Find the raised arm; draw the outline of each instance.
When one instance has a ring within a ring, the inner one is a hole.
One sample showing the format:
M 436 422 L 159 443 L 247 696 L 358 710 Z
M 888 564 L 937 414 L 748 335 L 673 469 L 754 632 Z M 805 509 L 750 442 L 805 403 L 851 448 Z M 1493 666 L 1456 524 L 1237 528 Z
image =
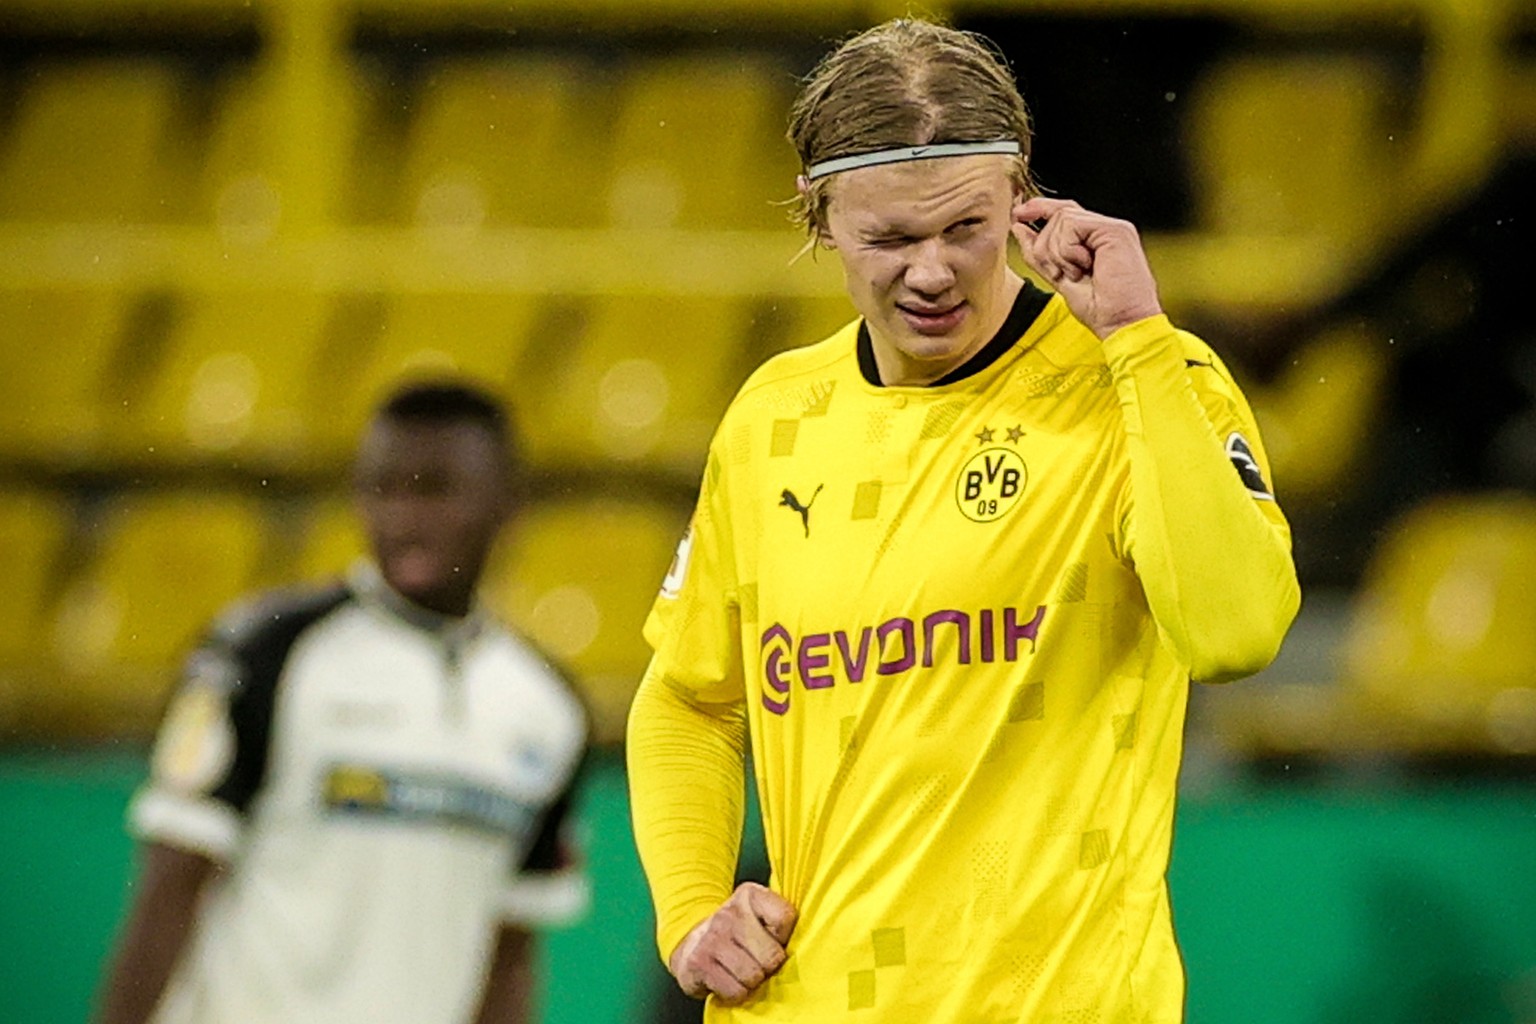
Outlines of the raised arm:
M 1122 537 L 1163 637 L 1199 681 L 1220 682 L 1257 672 L 1272 660 L 1299 606 L 1300 595 L 1290 551 L 1290 531 L 1269 489 L 1263 448 L 1247 404 L 1217 358 L 1197 339 L 1176 330 L 1162 313 L 1154 281 L 1134 227 L 1062 200 L 1034 199 L 1015 208 L 1015 234 L 1030 265 L 1054 284 L 1076 316 L 1101 339 L 1125 420 L 1131 485 L 1122 512 Z

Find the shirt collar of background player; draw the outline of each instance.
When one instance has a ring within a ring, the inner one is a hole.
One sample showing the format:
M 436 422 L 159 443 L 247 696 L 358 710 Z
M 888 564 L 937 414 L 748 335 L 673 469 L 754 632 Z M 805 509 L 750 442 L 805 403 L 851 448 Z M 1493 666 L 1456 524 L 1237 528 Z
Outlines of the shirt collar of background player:
M 349 586 L 361 603 L 431 635 L 448 646 L 459 647 L 474 638 L 484 628 L 486 613 L 478 598 L 468 615 L 458 618 L 433 611 L 416 604 L 393 590 L 373 562 L 361 561 L 354 566 L 349 575 Z
M 1052 294 L 1041 290 L 1026 279 L 1004 323 L 993 337 L 965 362 L 925 387 L 936 387 L 952 384 L 970 377 L 988 368 L 1016 343 L 1034 322 L 1050 300 Z M 879 376 L 867 323 L 861 320 L 858 331 L 856 346 L 859 369 L 862 377 L 873 386 L 885 387 Z

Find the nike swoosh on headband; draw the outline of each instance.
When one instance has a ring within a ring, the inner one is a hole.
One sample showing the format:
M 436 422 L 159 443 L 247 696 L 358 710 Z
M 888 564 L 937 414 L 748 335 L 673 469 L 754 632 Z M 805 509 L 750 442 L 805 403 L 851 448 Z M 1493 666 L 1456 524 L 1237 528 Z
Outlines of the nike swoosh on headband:
M 944 143 L 894 148 L 818 162 L 808 167 L 805 173 L 809 181 L 837 173 L 868 166 L 952 156 L 980 154 L 1021 154 L 1021 146 L 1016 140 Z

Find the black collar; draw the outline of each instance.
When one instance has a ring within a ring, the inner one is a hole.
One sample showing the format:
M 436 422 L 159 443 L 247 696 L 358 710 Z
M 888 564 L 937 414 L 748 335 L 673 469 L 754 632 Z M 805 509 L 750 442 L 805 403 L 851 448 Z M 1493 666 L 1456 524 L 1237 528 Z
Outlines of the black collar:
M 965 362 L 928 386 L 948 385 L 968 378 L 984 370 L 995 362 L 1019 340 L 1043 310 L 1051 298 L 1051 294 L 1036 287 L 1026 279 L 1004 323 L 991 339 Z M 879 376 L 867 323 L 860 321 L 856 346 L 859 368 L 862 376 L 871 385 L 884 386 Z

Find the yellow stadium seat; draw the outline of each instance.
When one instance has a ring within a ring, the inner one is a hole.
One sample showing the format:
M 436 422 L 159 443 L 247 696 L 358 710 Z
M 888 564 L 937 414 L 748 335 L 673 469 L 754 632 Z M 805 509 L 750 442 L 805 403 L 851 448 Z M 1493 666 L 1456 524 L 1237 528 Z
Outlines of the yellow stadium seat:
M 430 228 L 474 229 L 484 225 L 591 226 L 601 221 L 598 203 L 606 136 L 600 117 L 612 102 L 601 79 L 571 60 L 540 57 L 445 62 L 427 81 L 407 139 L 400 219 Z
M 360 129 L 366 79 L 353 71 L 340 71 L 327 82 L 325 107 L 312 115 L 322 119 L 328 151 L 306 154 L 308 165 L 297 169 L 290 148 L 296 128 L 287 121 L 293 113 L 284 107 L 283 80 L 275 65 L 268 64 L 253 70 L 233 73 L 220 80 L 213 98 L 214 114 L 204 160 L 193 193 L 194 216 L 201 222 L 212 223 L 228 242 L 258 244 L 271 237 L 283 220 L 304 215 L 295 208 L 308 205 L 311 217 L 323 211 L 342 214 L 363 203 L 373 177 L 348 164 Z M 300 198 L 288 191 L 295 183 L 308 193 Z
M 486 589 L 491 605 L 576 676 L 592 710 L 599 742 L 619 742 L 630 701 L 650 653 L 640 633 L 646 614 L 669 565 L 687 518 L 687 511 L 640 501 L 598 499 L 544 503 L 531 508 L 516 524 L 489 577 Z
M 15 123 L 0 141 L 0 219 L 54 222 L 116 221 L 133 223 L 164 220 L 178 215 L 191 146 L 177 146 L 173 128 L 175 105 L 182 83 L 167 63 L 144 59 L 86 59 L 47 64 L 31 79 L 22 94 Z
M 755 368 L 770 357 L 781 352 L 813 344 L 822 340 L 857 317 L 857 313 L 846 297 L 841 295 L 809 297 L 780 295 L 763 297 L 748 304 L 748 320 L 745 330 L 743 361 L 748 370 Z
M 793 344 L 798 347 L 822 340 L 857 318 L 858 314 L 846 296 L 839 295 L 830 297 L 803 298 L 795 301 L 792 308 L 795 316 L 795 337 Z
M 1406 515 L 1391 531 L 1371 561 L 1345 645 L 1346 683 L 1367 707 L 1419 731 L 1425 741 L 1437 745 L 1472 745 L 1536 753 L 1536 501 L 1525 496 L 1496 496 L 1436 499 Z
M 540 303 L 523 296 L 433 294 L 394 296 L 368 338 L 360 342 L 365 350 L 361 370 L 342 387 L 329 387 L 322 415 L 316 418 L 322 447 L 349 460 L 373 411 L 398 385 L 410 380 L 445 377 L 463 378 L 505 399 L 515 391 L 513 384 L 542 311 Z
M 542 463 L 609 461 L 630 462 L 692 474 L 698 471 L 717 421 L 747 372 L 743 342 L 750 309 L 740 302 L 711 298 L 650 295 L 612 297 L 595 302 L 579 336 L 548 353 L 546 376 L 517 392 L 532 456 Z
M 166 493 L 123 497 L 107 512 L 96 555 L 59 602 L 52 635 L 58 661 L 68 677 L 69 720 L 84 731 L 140 731 L 152 725 L 167 686 L 174 680 L 178 665 L 210 620 L 227 604 L 253 588 L 276 582 L 261 571 L 266 537 L 261 502 L 249 497 L 208 493 Z
M 0 589 L 0 673 L 40 662 L 48 646 L 45 613 L 60 576 L 61 560 L 71 530 L 69 506 L 58 496 L 30 490 L 0 490 L 0 549 L 6 553 L 6 582 Z M 0 704 L 4 701 L 3 687 L 0 687 Z
M 1294 360 L 1277 379 L 1267 385 L 1247 387 L 1265 441 L 1275 484 L 1282 500 L 1301 504 L 1322 500 L 1344 484 L 1367 447 L 1366 442 L 1382 399 L 1387 367 L 1380 353 L 1385 347 L 1378 335 L 1362 323 L 1345 323 L 1327 329 L 1298 348 Z
M 15 459 L 37 459 L 65 465 L 89 458 L 99 441 L 114 397 L 114 359 L 120 342 L 126 303 L 120 295 L 102 291 L 60 290 L 0 291 L 0 455 Z
M 296 573 L 299 579 L 317 581 L 343 577 L 357 560 L 367 554 L 367 541 L 353 502 L 348 497 L 335 496 L 324 498 L 312 504 L 306 518 L 307 523 L 297 560 Z
M 857 318 L 858 313 L 845 295 L 794 298 L 786 301 L 790 331 L 787 347 L 801 347 L 819 342 Z
M 1235 57 L 1214 66 L 1196 88 L 1189 124 L 1197 213 L 1201 227 L 1228 233 L 1315 232 L 1321 229 L 1343 236 L 1371 227 L 1392 207 L 1394 166 L 1402 161 L 1401 145 L 1394 147 L 1385 118 L 1389 91 L 1387 70 L 1374 61 L 1335 55 L 1280 57 L 1268 55 Z
M 614 165 L 608 199 L 610 221 L 618 226 L 644 228 L 784 228 L 787 222 L 785 208 L 774 204 L 793 197 L 797 169 L 792 149 L 783 137 L 793 78 L 776 65 L 735 56 L 637 61 L 626 78 L 614 140 Z
M 112 451 L 121 459 L 138 460 L 203 461 L 237 455 L 264 465 L 290 466 L 310 459 L 309 421 L 332 399 L 336 384 L 321 377 L 321 347 L 331 300 L 311 293 L 235 293 L 217 293 L 184 300 L 156 373 L 144 387 L 125 397 L 114 423 Z

